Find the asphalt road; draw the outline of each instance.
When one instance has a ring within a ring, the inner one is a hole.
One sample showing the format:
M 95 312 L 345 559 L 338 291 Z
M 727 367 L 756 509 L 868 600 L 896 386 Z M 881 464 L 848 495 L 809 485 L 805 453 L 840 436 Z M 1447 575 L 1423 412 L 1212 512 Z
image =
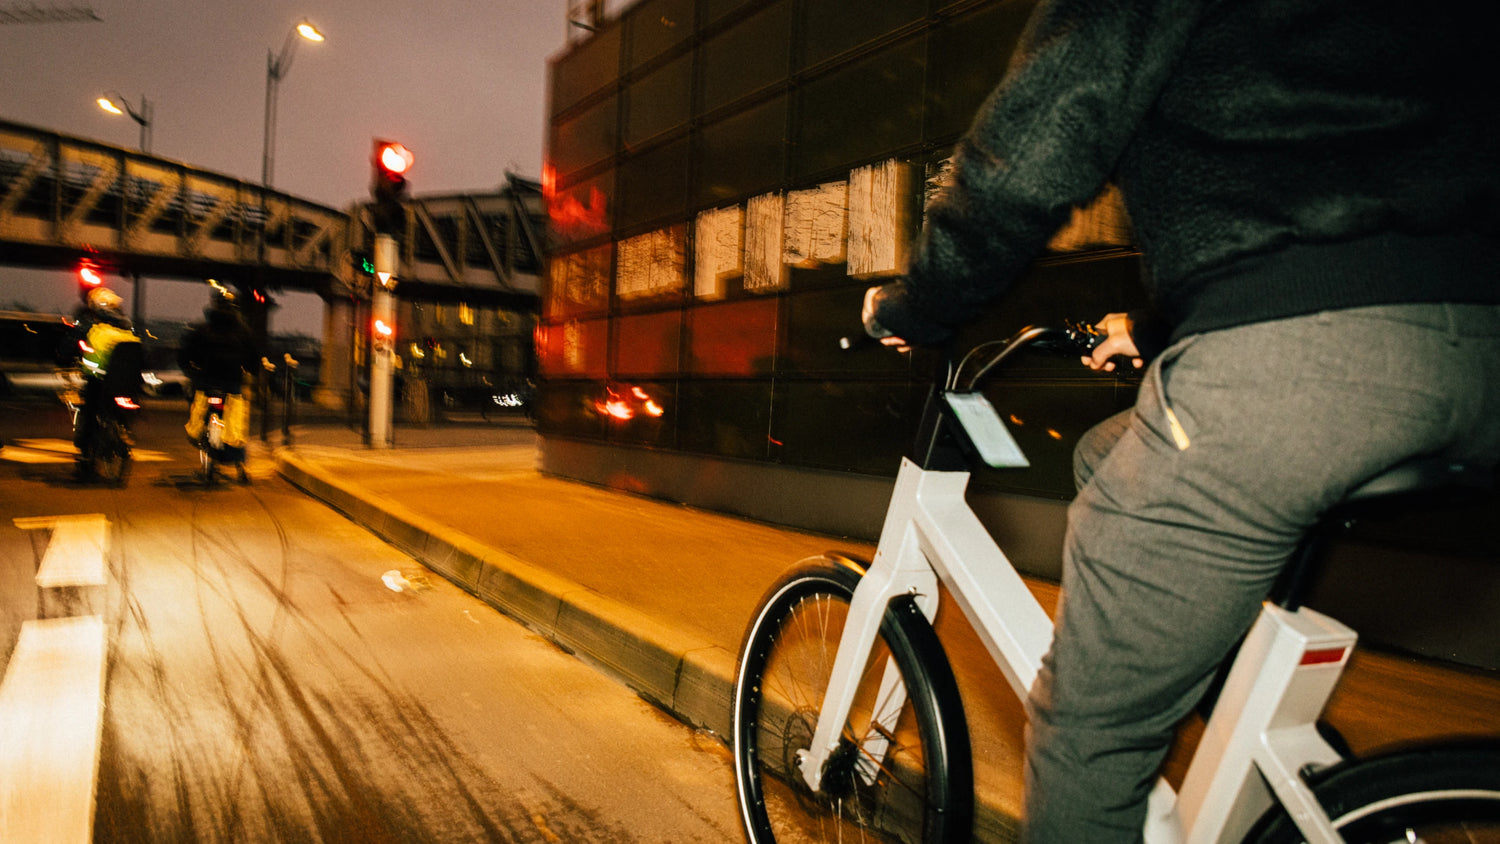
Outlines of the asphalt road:
M 46 544 L 45 531 L 22 531 L 12 518 L 101 512 L 111 520 L 111 654 L 95 827 L 97 841 L 611 841 L 723 841 L 738 839 L 729 756 L 720 742 L 671 719 L 613 680 L 527 631 L 279 479 L 261 450 L 252 451 L 251 484 L 204 489 L 195 480 L 196 458 L 179 435 L 183 404 L 157 404 L 138 431 L 138 464 L 124 490 L 82 486 L 68 480 L 66 417 L 44 402 L 0 405 L 0 591 L 0 654 L 8 657 L 20 622 L 35 612 L 35 593 L 28 580 Z

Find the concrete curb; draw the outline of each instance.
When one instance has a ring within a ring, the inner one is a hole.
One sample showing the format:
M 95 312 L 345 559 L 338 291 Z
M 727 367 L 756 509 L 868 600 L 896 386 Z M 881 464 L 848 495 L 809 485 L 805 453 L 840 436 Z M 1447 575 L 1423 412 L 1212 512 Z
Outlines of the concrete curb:
M 547 571 L 410 510 L 398 502 L 351 483 L 343 483 L 296 453 L 294 448 L 277 448 L 272 455 L 279 473 L 296 486 L 407 553 L 442 576 L 566 650 L 606 669 L 645 697 L 689 724 L 712 731 L 729 741 L 731 715 L 731 695 L 737 655 L 662 620 L 654 618 L 587 587 Z

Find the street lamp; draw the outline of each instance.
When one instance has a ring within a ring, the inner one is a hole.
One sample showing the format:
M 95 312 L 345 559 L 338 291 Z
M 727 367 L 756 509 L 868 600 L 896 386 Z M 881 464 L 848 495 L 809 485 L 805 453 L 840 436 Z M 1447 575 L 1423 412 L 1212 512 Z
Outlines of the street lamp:
M 95 100 L 101 109 L 114 115 L 127 115 L 140 126 L 140 148 L 143 153 L 150 153 L 151 137 L 152 105 L 142 95 L 139 109 L 134 108 L 124 97 L 116 93 L 113 93 Z
M 303 19 L 290 30 L 279 54 L 273 53 L 268 49 L 262 180 L 263 187 L 269 188 L 272 180 L 278 82 L 288 73 L 298 43 L 302 40 L 321 42 L 326 39 L 311 21 Z

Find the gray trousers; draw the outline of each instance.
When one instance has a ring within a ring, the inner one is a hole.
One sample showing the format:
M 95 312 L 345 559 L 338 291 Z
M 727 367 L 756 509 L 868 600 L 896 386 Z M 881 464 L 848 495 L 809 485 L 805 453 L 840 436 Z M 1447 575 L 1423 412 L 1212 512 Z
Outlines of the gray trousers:
M 1133 410 L 1111 418 L 1085 434 L 1074 454 L 1079 493 L 1070 508 L 1056 637 L 1028 700 L 1026 841 L 1050 844 L 1098 844 L 1139 841 L 1149 790 L 1180 722 L 1196 703 L 1221 659 L 1249 626 L 1276 576 L 1303 532 L 1359 482 L 1406 458 L 1430 454 L 1494 464 L 1500 460 L 1500 306 L 1402 305 L 1350 309 L 1245 326 L 1184 338 L 1151 364 Z

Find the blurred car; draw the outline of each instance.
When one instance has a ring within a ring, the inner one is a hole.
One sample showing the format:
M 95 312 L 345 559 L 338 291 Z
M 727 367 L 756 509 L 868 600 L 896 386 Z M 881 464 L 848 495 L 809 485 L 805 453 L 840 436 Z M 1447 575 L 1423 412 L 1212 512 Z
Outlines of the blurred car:
M 72 368 L 55 368 L 28 370 L 16 370 L 12 369 L 0 372 L 0 396 L 9 397 L 31 397 L 36 396 L 53 397 L 81 389 L 82 375 L 79 370 Z
M 63 315 L 28 312 L 0 311 L 0 396 L 21 397 L 45 395 L 53 396 L 67 389 L 76 373 L 69 367 L 60 365 L 60 357 L 64 355 L 70 326 Z

